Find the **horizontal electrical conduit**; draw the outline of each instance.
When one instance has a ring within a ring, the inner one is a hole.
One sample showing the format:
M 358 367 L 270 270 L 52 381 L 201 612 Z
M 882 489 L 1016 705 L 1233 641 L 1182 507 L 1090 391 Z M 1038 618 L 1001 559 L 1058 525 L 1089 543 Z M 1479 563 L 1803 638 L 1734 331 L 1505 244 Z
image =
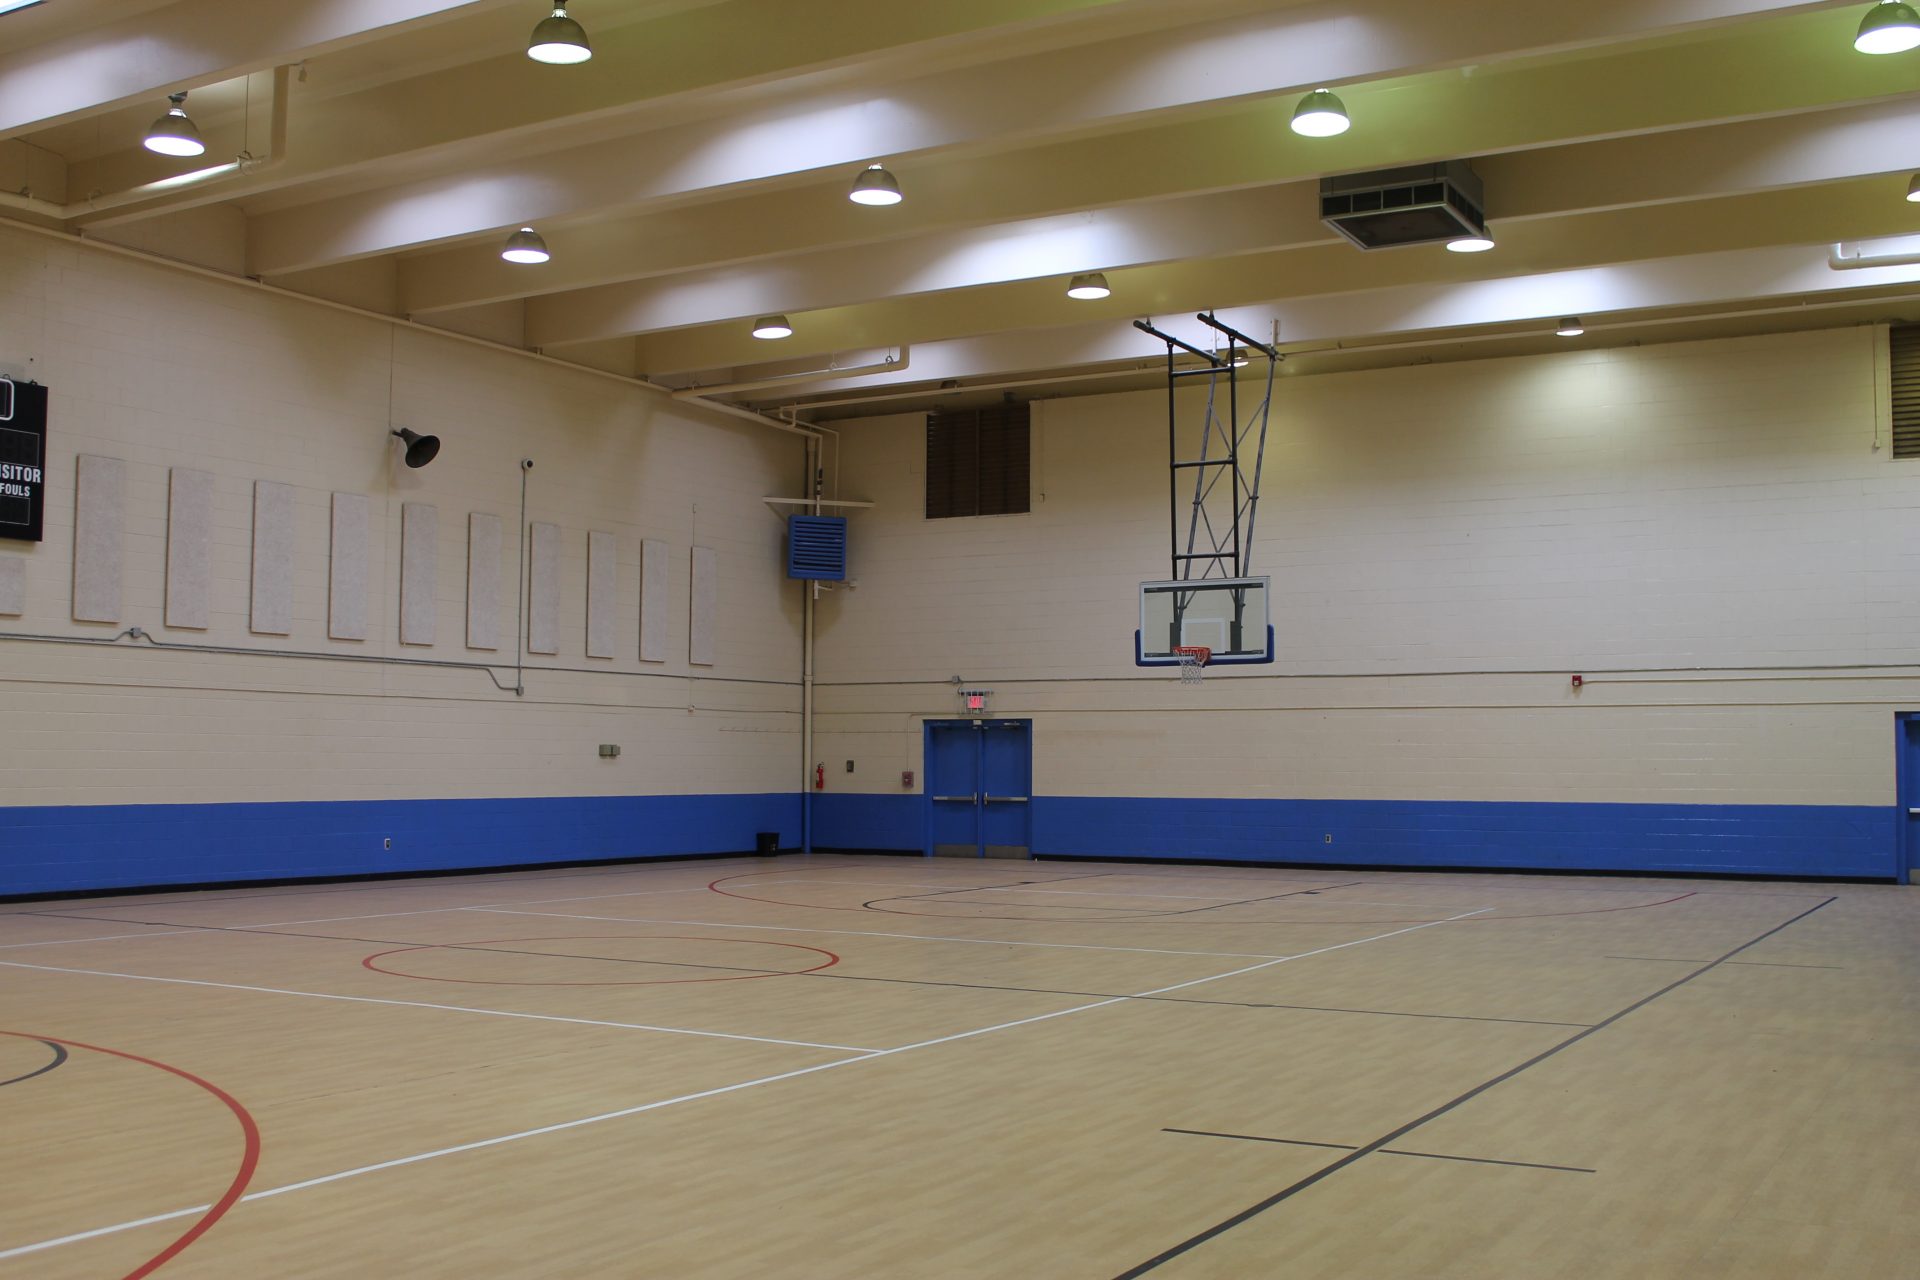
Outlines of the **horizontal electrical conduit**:
M 499 684 L 498 673 L 511 667 L 437 659 L 394 657 L 372 654 L 270 649 L 160 641 L 142 628 L 132 627 L 112 637 L 67 636 L 27 633 L 0 632 L 0 641 L 147 649 L 157 651 L 341 662 L 484 672 L 492 678 L 497 689 L 511 693 L 515 686 Z M 634 678 L 680 680 L 708 683 L 797 688 L 799 681 L 591 668 L 528 666 L 526 671 Z M 119 642 L 129 639 L 145 642 L 143 646 L 122 646 Z M 13 677 L 30 683 L 33 677 Z M 752 714 L 778 714 L 772 710 Z
M 848 366 L 830 366 L 824 369 L 769 376 L 759 379 L 704 386 L 693 386 L 673 391 L 674 398 L 684 400 L 769 388 L 803 384 L 874 373 L 903 371 L 911 366 L 911 348 L 903 345 L 896 354 L 880 361 Z
M 162 200 L 170 194 L 243 174 L 250 175 L 268 171 L 283 163 L 286 157 L 287 112 L 291 67 L 282 66 L 274 68 L 267 154 L 255 158 L 244 150 L 233 161 L 64 205 L 9 193 L 0 193 L 0 208 L 9 208 L 37 214 L 64 222 L 80 220 L 95 221 L 103 225 L 134 220 L 151 210 L 124 213 L 116 217 L 93 219 L 91 215 Z
M 1803 675 L 1778 676 L 1763 673 L 1837 673 L 1864 672 L 1870 674 L 1838 676 L 1847 679 L 1920 679 L 1920 663 L 1863 663 L 1859 664 L 1636 668 L 1577 668 L 1586 684 L 1600 683 L 1593 676 L 1652 677 L 1667 675 L 1716 678 L 1728 681 L 1756 681 L 1805 679 Z M 1421 679 L 1480 677 L 1554 677 L 1566 679 L 1577 672 L 1575 667 L 1553 669 L 1477 669 L 1388 672 L 1235 673 L 1235 681 Z M 993 684 L 1026 684 L 1128 683 L 1154 677 L 1139 674 L 1124 676 L 1051 677 L 991 677 Z M 821 687 L 856 688 L 951 686 L 951 678 L 919 680 L 821 682 Z M 1662 683 L 1657 680 L 1612 680 L 1605 683 Z M 1681 678 L 1666 683 L 1706 682 L 1705 678 Z M 977 683 L 990 682 L 988 677 L 979 677 Z
M 1829 253 L 1828 264 L 1831 269 L 1838 271 L 1887 267 L 1920 265 L 1920 252 L 1914 253 L 1879 255 L 1868 255 L 1858 252 L 1848 253 L 1846 243 L 1832 245 Z

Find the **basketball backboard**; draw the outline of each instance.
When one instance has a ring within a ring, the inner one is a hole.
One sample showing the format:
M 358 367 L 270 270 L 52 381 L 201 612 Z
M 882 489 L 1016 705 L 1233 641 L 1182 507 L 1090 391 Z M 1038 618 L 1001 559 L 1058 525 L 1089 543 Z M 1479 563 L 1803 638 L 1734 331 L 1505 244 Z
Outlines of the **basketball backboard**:
M 1140 585 L 1140 620 L 1136 638 L 1136 663 L 1143 666 L 1179 666 L 1179 646 L 1203 646 L 1211 651 L 1208 665 L 1265 664 L 1274 662 L 1274 640 L 1269 614 L 1269 578 L 1263 576 L 1225 579 L 1148 582 Z

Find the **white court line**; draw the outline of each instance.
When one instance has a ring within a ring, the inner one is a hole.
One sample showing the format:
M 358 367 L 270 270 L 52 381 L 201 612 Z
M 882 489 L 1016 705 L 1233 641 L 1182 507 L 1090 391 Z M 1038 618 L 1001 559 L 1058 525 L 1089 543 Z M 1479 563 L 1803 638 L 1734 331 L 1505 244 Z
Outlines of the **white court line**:
M 210 981 L 0 961 L 0 966 L 69 974 L 112 977 L 124 979 L 302 997 L 325 1000 L 428 1009 L 502 1017 L 649 1031 L 690 1036 L 864 1053 L 878 1052 L 868 1048 L 644 1024 L 638 1024 L 411 1001 L 284 989 Z
M 1232 953 L 1076 944 L 1065 944 L 869 931 L 862 931 L 683 920 L 669 918 L 617 917 L 569 913 L 533 912 L 494 907 L 470 907 L 460 909 L 471 912 L 627 923 L 667 924 L 714 928 L 889 938 L 922 941 L 965 943 L 982 945 L 1221 958 L 1279 959 L 1267 953 Z
M 929 887 L 946 889 L 956 895 L 967 892 L 1045 893 L 1062 896 L 1109 897 L 1117 896 L 1124 897 L 1218 901 L 1241 901 L 1213 895 L 1196 895 L 1086 891 L 1051 891 L 1024 885 L 969 886 L 964 884 L 896 881 L 878 882 L 870 881 L 808 879 L 801 881 L 790 880 L 743 883 L 740 887 L 778 887 L 832 885 L 868 885 L 884 887 Z M 1042 880 L 1041 884 L 1059 882 Z
M 60 945 L 69 945 L 77 943 L 135 938 L 158 937 L 205 931 L 199 928 L 186 929 L 154 930 L 148 932 L 48 940 L 0 945 L 0 950 Z
M 1270 958 L 1263 963 L 1191 981 L 1042 1014 L 884 1050 L 863 1051 L 857 1056 L 613 1111 L 362 1166 L 241 1196 L 239 1203 L 255 1201 L 363 1175 L 656 1110 L 849 1065 L 1037 1023 L 1236 976 L 1286 962 L 1377 941 L 1475 915 L 1493 908 L 1483 908 L 1461 915 L 1296 954 Z M 212 1205 L 205 1204 L 0 1251 L 1 1260 L 208 1211 Z

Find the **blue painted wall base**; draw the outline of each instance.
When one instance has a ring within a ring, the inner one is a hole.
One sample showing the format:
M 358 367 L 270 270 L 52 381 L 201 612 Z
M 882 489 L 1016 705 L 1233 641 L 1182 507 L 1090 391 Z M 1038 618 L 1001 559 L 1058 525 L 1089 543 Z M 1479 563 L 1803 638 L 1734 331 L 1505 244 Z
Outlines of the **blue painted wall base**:
M 0 808 L 0 895 L 436 870 L 591 860 L 753 851 L 759 831 L 779 831 L 783 848 L 798 847 L 801 801 L 796 793 L 732 795 L 416 800 Z
M 1898 809 L 1893 806 L 1835 806 L 1122 798 L 1036 796 L 1032 802 L 1035 855 L 1313 863 L 1895 879 L 1898 873 Z M 924 844 L 921 796 L 826 793 L 816 797 L 814 842 L 821 848 L 918 850 Z
M 1385 801 L 1039 797 L 1033 798 L 1033 848 L 1036 856 L 1721 874 L 1896 879 L 1901 811 L 1895 806 L 1751 806 Z M 798 846 L 801 801 L 798 794 L 714 795 L 0 808 L 0 895 L 386 873 L 752 851 L 759 831 L 779 831 L 783 849 Z M 924 846 L 925 801 L 918 795 L 827 793 L 815 794 L 814 844 L 825 849 L 918 850 Z

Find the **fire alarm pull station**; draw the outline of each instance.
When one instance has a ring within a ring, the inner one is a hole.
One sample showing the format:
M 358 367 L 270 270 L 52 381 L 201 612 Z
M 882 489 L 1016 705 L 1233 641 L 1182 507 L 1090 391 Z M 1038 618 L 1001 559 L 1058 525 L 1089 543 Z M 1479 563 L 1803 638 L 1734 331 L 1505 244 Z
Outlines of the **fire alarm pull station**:
M 910 789 L 914 787 L 915 775 L 913 771 L 910 770 L 901 772 L 901 785 L 906 789 Z

